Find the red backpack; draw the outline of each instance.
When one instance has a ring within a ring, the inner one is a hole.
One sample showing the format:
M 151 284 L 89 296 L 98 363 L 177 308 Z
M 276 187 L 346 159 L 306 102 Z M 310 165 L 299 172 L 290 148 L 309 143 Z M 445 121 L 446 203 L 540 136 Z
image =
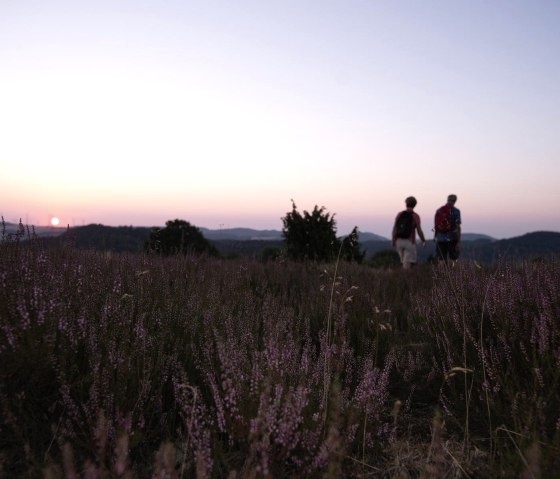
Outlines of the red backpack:
M 453 206 L 451 204 L 447 204 L 437 209 L 435 217 L 435 233 L 445 233 L 449 232 L 453 230 L 455 225 L 453 220 L 452 213 Z

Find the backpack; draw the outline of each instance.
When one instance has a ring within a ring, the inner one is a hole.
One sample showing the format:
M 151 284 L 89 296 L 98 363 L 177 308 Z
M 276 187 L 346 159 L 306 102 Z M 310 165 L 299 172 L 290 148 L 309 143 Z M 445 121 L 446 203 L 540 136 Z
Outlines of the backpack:
M 452 205 L 447 204 L 437 209 L 435 217 L 435 233 L 447 233 L 453 230 L 455 225 L 453 220 L 452 213 Z
M 414 228 L 414 221 L 412 212 L 406 211 L 406 210 L 401 212 L 396 222 L 396 234 L 397 238 L 406 239 L 410 238 Z

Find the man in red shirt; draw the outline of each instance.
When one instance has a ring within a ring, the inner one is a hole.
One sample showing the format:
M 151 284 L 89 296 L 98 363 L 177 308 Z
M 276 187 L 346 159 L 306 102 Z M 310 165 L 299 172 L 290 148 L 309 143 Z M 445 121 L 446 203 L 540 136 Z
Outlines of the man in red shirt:
M 418 201 L 412 196 L 405 198 L 406 210 L 402 211 L 397 214 L 392 232 L 392 244 L 398 253 L 404 269 L 408 269 L 417 263 L 416 230 L 425 248 L 426 242 L 424 234 L 421 227 L 421 223 L 419 215 L 413 211 Z
M 435 239 L 437 245 L 436 252 L 437 250 L 438 259 L 446 262 L 450 259 L 455 262 L 458 258 L 460 253 L 461 225 L 461 211 L 454 206 L 458 197 L 454 194 L 449 194 L 446 205 L 441 207 L 436 211 L 434 223 Z

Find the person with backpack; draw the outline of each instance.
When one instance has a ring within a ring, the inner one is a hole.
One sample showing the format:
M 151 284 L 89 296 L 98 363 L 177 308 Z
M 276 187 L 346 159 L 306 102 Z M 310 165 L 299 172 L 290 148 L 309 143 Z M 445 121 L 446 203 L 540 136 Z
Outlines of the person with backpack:
M 408 269 L 417 263 L 416 231 L 425 248 L 426 242 L 424 234 L 421 227 L 420 215 L 413 211 L 418 201 L 412 196 L 405 199 L 406 209 L 397 214 L 392 232 L 392 244 L 398 253 L 404 269 Z
M 460 210 L 454 206 L 458 198 L 454 194 L 450 194 L 447 199 L 447 203 L 436 210 L 434 225 L 437 258 L 446 262 L 450 259 L 455 262 L 460 254 L 461 224 L 461 217 Z

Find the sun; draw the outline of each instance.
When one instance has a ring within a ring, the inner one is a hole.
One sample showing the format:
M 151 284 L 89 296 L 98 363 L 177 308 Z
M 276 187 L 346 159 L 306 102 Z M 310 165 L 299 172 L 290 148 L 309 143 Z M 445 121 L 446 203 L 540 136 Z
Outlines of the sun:
M 60 221 L 58 217 L 57 218 L 56 216 L 51 218 L 51 224 L 52 226 L 56 226 L 59 225 Z

